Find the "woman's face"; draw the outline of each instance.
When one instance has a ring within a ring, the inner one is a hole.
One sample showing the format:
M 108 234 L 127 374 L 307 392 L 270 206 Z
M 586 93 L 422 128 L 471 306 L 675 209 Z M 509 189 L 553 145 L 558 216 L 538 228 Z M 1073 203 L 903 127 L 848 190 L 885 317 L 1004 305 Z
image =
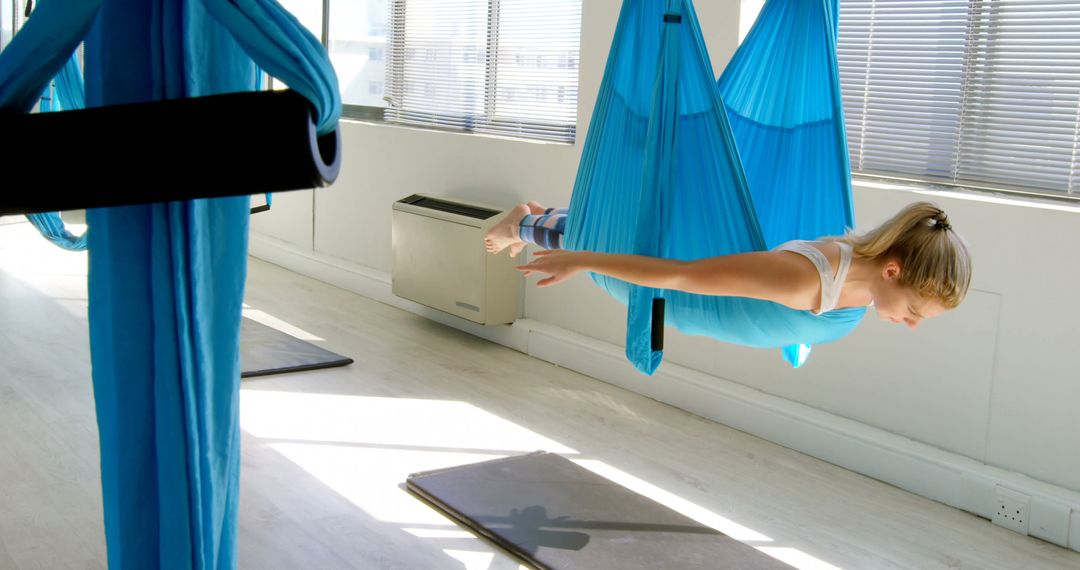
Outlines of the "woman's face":
M 925 319 L 940 315 L 947 310 L 938 300 L 919 297 L 912 289 L 899 285 L 899 277 L 902 270 L 898 262 L 889 260 L 882 269 L 881 278 L 871 288 L 874 306 L 882 320 L 898 323 L 902 323 L 914 329 Z

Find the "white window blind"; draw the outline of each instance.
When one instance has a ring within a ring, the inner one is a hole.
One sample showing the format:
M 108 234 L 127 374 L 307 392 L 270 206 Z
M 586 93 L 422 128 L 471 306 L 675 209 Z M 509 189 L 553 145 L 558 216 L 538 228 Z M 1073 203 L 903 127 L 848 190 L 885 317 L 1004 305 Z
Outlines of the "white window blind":
M 569 143 L 575 140 L 578 94 L 581 0 L 392 0 L 390 34 L 386 58 L 385 96 L 388 103 L 384 117 L 389 122 L 418 126 Z
M 1080 2 L 1065 0 L 841 0 L 838 54 L 852 169 L 856 172 L 918 178 L 960 185 L 1032 191 L 1043 194 L 1080 197 L 1078 170 L 1080 123 Z
M 24 25 L 27 18 L 25 12 L 25 0 L 0 0 L 0 49 L 6 48 L 7 45 Z

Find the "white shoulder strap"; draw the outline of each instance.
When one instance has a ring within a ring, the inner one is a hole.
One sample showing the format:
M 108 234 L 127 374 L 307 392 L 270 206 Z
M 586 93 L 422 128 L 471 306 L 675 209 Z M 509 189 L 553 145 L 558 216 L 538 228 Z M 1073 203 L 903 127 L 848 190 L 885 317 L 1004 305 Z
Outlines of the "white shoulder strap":
M 840 292 L 851 260 L 851 249 L 845 249 L 844 244 L 840 245 L 841 254 L 840 267 L 834 276 L 833 269 L 826 256 L 809 242 L 803 241 L 791 241 L 778 246 L 777 250 L 790 251 L 800 254 L 807 258 L 818 270 L 821 287 L 821 295 L 819 309 L 813 314 L 820 314 L 834 309 L 839 299 Z

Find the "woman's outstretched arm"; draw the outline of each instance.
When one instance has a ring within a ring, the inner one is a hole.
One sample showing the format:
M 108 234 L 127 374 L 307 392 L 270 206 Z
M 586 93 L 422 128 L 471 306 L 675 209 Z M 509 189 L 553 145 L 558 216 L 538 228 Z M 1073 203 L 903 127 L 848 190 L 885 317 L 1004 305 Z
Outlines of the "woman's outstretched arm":
M 582 271 L 599 273 L 632 283 L 655 288 L 676 290 L 707 295 L 744 297 L 769 300 L 800 310 L 815 309 L 820 302 L 820 280 L 813 266 L 796 254 L 784 251 L 754 252 L 686 261 L 643 256 L 577 251 L 538 251 L 534 260 L 517 268 L 526 276 L 537 273 L 550 275 L 537 283 L 540 287 L 559 283 Z

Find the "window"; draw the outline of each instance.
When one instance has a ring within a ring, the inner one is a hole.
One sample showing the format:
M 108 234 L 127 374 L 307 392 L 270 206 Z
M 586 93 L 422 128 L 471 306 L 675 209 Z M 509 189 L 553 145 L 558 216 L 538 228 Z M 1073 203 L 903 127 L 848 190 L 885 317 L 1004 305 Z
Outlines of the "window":
M 15 18 L 17 8 L 13 5 L 12 0 L 0 0 L 0 50 L 4 49 L 13 36 L 14 30 L 13 22 Z
M 385 77 L 384 56 L 388 28 L 387 21 L 391 0 L 279 0 L 281 5 L 326 46 L 332 64 L 337 75 L 343 103 L 343 115 L 347 117 L 381 120 L 385 105 L 382 86 Z M 280 81 L 269 77 L 267 88 L 278 89 L 287 87 Z
M 385 56 L 391 0 L 327 0 L 329 15 L 327 24 L 329 39 L 329 54 L 339 80 L 345 116 L 377 119 L 382 117 L 382 108 L 386 106 L 383 89 L 386 73 Z
M 433 128 L 484 133 L 547 141 L 574 142 L 576 129 L 581 0 L 392 0 L 387 58 L 386 97 L 388 104 L 384 117 L 390 122 Z
M 26 0 L 0 0 L 0 50 L 4 49 L 14 36 L 22 27 L 28 18 Z
M 280 0 L 282 5 L 325 44 L 338 77 L 346 117 L 380 120 L 422 127 L 484 133 L 550 141 L 573 142 L 576 130 L 581 0 Z M 284 88 L 280 81 L 269 80 L 268 88 Z
M 1044 0 L 841 0 L 838 54 L 852 171 L 888 177 L 911 178 L 957 185 L 1021 191 L 1059 197 L 1080 198 L 1080 145 L 1080 3 Z

